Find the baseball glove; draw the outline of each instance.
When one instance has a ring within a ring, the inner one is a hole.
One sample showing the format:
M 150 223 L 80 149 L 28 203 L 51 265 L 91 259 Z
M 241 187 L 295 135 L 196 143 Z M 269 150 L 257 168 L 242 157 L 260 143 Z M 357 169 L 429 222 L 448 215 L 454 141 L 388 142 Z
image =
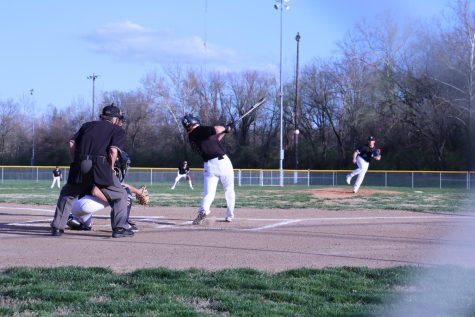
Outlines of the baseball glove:
M 136 199 L 138 204 L 146 206 L 149 205 L 150 201 L 150 197 L 147 189 L 145 185 L 142 185 L 139 189 L 140 193 L 136 193 Z
M 374 149 L 372 152 L 372 157 L 376 157 L 381 155 L 381 149 L 377 148 L 379 149 Z

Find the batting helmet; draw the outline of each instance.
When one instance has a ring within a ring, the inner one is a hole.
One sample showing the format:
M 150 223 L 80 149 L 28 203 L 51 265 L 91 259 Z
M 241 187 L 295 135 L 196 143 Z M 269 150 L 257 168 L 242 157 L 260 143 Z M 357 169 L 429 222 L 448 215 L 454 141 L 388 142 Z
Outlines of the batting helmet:
M 196 124 L 200 125 L 200 120 L 198 117 L 194 116 L 191 114 L 186 114 L 182 119 L 182 124 L 185 129 L 188 130 L 193 126 Z
M 120 182 L 123 182 L 130 166 L 131 162 L 131 161 L 128 155 L 125 151 L 120 150 L 119 149 L 118 154 L 116 161 L 114 165 L 114 170 L 116 173 L 118 177 Z

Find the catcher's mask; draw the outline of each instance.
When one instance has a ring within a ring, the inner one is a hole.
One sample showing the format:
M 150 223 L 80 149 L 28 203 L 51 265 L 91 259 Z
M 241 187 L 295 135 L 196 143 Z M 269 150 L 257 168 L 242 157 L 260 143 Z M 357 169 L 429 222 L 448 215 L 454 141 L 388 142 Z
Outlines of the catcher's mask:
M 200 120 L 198 117 L 194 116 L 191 114 L 186 114 L 182 119 L 182 124 L 184 128 L 188 131 L 189 130 L 195 125 L 197 124 L 200 125 Z
M 120 182 L 123 182 L 125 178 L 131 163 L 131 161 L 128 155 L 125 151 L 120 150 L 119 149 L 118 154 L 116 161 L 114 165 L 114 170 Z

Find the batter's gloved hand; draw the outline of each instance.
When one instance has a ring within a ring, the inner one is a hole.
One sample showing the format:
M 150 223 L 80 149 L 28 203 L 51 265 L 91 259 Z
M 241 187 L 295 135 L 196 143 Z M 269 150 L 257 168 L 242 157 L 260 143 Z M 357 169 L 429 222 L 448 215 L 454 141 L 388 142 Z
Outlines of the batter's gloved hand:
M 139 189 L 139 193 L 136 193 L 136 199 L 139 204 L 142 205 L 146 206 L 149 205 L 150 201 L 150 197 L 147 189 L 145 185 L 142 185 Z
M 232 122 L 226 124 L 225 127 L 224 133 L 230 133 L 233 128 L 234 130 L 234 122 L 230 121 Z

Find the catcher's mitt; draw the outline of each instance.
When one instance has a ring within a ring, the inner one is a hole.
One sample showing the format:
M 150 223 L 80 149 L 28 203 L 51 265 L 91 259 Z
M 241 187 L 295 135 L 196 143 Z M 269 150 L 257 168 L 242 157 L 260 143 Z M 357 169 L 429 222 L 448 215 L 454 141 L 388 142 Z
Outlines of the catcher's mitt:
M 138 204 L 146 206 L 149 205 L 150 201 L 150 197 L 147 189 L 145 185 L 142 185 L 139 189 L 139 193 L 136 193 L 136 199 Z

